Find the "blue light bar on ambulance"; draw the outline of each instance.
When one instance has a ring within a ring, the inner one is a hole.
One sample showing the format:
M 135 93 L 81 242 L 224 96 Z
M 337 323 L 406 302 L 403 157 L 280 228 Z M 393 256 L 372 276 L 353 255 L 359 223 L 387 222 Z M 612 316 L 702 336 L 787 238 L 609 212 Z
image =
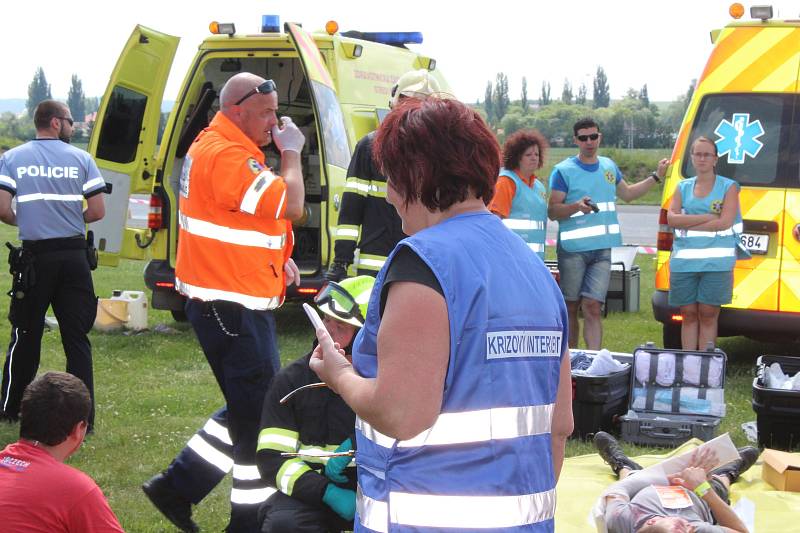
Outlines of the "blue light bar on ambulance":
M 278 15 L 262 15 L 261 28 L 261 33 L 280 33 L 280 20 Z
M 395 46 L 402 46 L 406 44 L 421 44 L 423 40 L 422 32 L 370 32 L 348 31 L 341 33 L 342 36 L 354 38 Z

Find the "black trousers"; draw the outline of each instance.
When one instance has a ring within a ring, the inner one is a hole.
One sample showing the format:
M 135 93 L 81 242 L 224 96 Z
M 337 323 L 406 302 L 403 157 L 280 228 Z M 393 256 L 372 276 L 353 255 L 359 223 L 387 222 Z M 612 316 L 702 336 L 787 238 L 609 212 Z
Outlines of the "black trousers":
M 353 521 L 346 521 L 322 503 L 317 507 L 288 496 L 281 492 L 276 492 L 263 504 L 259 512 L 259 519 L 262 525 L 261 533 L 336 533 L 353 529 Z
M 91 347 L 88 335 L 96 317 L 97 303 L 85 249 L 36 252 L 34 267 L 35 271 L 35 284 L 25 295 L 24 299 L 12 299 L 9 317 L 12 324 L 11 337 L 3 369 L 2 384 L 2 410 L 7 416 L 18 417 L 23 390 L 35 377 L 40 361 L 41 341 L 47 309 L 51 305 L 58 321 L 62 344 L 66 357 L 66 371 L 83 380 L 91 395 L 92 405 L 89 422 L 91 428 L 94 423 L 94 395 Z

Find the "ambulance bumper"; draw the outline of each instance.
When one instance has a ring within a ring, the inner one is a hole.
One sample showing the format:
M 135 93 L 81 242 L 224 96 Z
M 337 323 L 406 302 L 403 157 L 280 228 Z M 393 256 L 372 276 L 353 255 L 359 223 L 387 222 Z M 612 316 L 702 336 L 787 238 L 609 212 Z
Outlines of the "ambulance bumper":
M 757 339 L 766 338 L 774 340 L 783 339 L 788 339 L 792 340 L 800 338 L 800 313 L 769 311 L 730 308 L 722 307 L 719 318 L 718 329 L 718 336 L 724 337 L 741 335 Z M 652 306 L 655 319 L 663 324 L 678 324 L 681 322 L 673 321 L 671 317 L 680 314 L 680 309 L 668 305 L 668 291 L 655 290 L 652 297 Z

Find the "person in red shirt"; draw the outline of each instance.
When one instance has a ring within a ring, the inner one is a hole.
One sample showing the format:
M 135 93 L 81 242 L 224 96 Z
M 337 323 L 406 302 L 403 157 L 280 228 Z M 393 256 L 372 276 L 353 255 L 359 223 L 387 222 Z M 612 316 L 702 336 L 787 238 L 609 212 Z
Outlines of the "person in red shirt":
M 6 447 L 0 455 L 0 532 L 55 533 L 115 533 L 124 532 L 98 485 L 88 475 L 62 463 L 80 448 L 86 433 L 91 405 L 88 389 L 81 380 L 70 374 L 59 372 L 48 372 L 28 385 L 23 394 L 21 406 L 20 439 Z

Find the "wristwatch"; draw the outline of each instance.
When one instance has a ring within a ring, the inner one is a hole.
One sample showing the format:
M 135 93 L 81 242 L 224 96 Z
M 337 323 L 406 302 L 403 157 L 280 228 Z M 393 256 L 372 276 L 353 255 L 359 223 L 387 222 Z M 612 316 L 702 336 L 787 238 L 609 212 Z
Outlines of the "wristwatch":
M 656 183 L 660 184 L 662 180 L 661 179 L 655 171 L 652 171 L 648 176 L 648 177 L 652 177 Z

